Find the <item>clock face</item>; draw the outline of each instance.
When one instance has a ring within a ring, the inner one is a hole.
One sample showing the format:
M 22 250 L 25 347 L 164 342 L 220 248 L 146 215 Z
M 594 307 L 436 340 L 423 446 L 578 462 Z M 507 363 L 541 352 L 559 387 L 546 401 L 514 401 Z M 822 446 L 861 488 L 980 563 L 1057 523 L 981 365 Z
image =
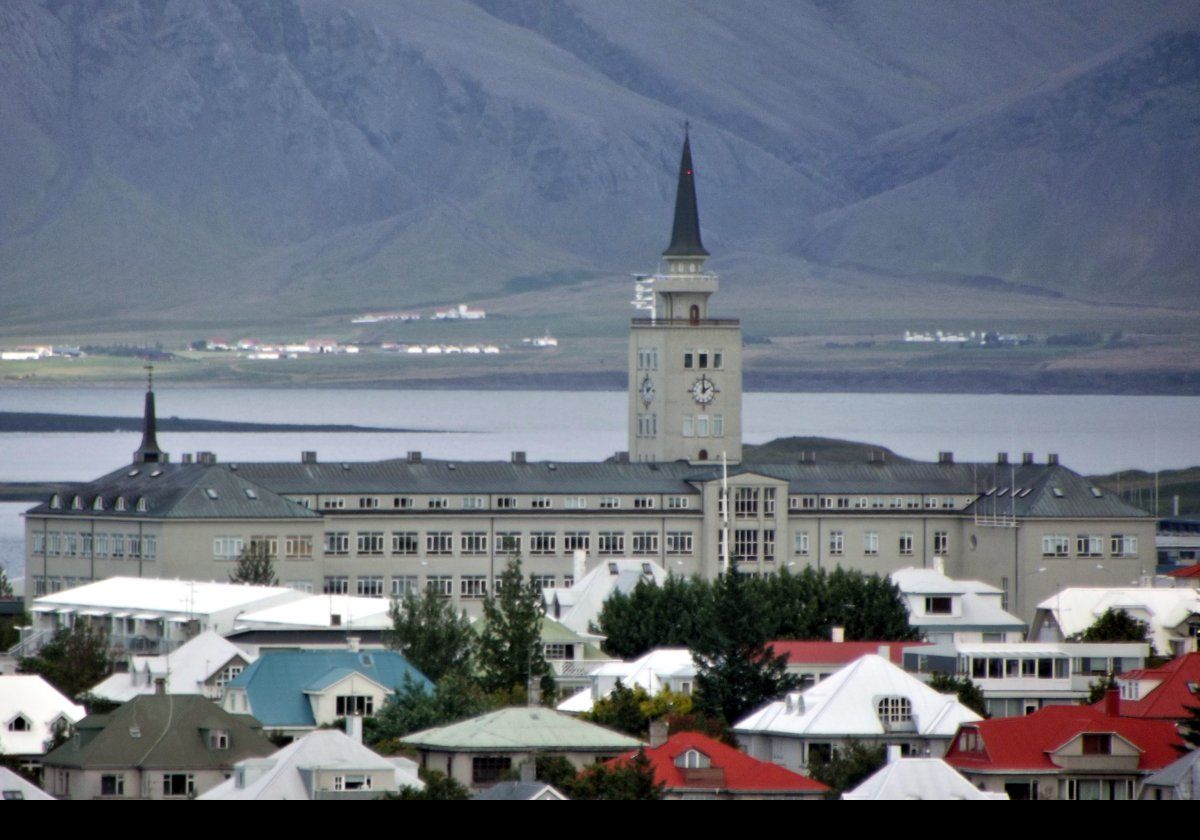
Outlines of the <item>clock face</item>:
M 639 388 L 639 393 L 644 405 L 649 406 L 653 400 L 655 393 L 655 389 L 652 381 L 648 375 L 643 378 Z
M 710 404 L 713 400 L 718 392 L 713 381 L 706 376 L 701 376 L 691 387 L 690 392 L 695 402 L 703 406 Z

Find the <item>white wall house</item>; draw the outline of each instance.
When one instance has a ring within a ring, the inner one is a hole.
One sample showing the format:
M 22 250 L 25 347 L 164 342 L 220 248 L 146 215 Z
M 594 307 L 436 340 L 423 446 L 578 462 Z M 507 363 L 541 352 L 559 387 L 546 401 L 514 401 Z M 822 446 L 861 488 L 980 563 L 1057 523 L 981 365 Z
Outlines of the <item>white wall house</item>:
M 891 579 L 901 591 L 909 612 L 909 624 L 921 632 L 928 641 L 935 643 L 974 642 L 1015 642 L 1023 639 L 1026 627 L 1020 619 L 1005 609 L 1005 594 L 1002 589 L 976 580 L 952 580 L 938 569 L 909 567 L 892 572 Z
M 1200 590 L 1188 588 L 1123 588 L 1069 587 L 1039 603 L 1031 627 L 1030 638 L 1040 641 L 1057 641 L 1084 632 L 1109 609 L 1123 610 L 1136 619 L 1147 623 L 1150 627 L 1152 644 L 1158 654 L 1173 657 L 1200 650 Z
M 75 724 L 87 714 L 84 707 L 73 702 L 38 675 L 0 675 L 0 755 L 21 757 L 27 767 L 37 767 L 37 758 L 45 753 L 47 744 L 53 740 L 57 732 Z

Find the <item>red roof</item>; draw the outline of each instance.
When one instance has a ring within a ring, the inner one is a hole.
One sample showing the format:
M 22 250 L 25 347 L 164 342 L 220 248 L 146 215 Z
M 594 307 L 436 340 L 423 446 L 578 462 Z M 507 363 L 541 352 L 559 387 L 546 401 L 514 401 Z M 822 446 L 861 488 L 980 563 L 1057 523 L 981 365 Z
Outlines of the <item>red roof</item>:
M 1123 679 L 1131 681 L 1142 680 L 1161 680 L 1160 684 L 1140 700 L 1122 700 L 1119 707 L 1121 715 L 1127 717 L 1172 720 L 1181 720 L 1189 716 L 1185 707 L 1200 705 L 1200 691 L 1192 687 L 1200 687 L 1200 653 L 1190 653 L 1179 657 L 1157 668 L 1139 670 L 1120 675 Z
M 645 749 L 645 753 L 654 769 L 656 781 L 664 783 L 668 789 L 677 790 L 698 789 L 711 790 L 715 787 L 711 780 L 689 782 L 685 775 L 687 771 L 675 765 L 676 758 L 693 748 L 708 757 L 713 769 L 723 771 L 724 777 L 719 786 L 721 790 L 754 792 L 801 792 L 820 793 L 828 790 L 826 785 L 777 765 L 755 759 L 730 746 L 697 732 L 686 731 L 671 735 L 662 746 Z M 635 750 L 608 763 L 623 762 L 636 756 Z
M 903 667 L 903 648 L 926 644 L 921 642 L 871 641 L 835 642 L 831 641 L 801 641 L 782 640 L 769 642 L 777 655 L 782 654 L 787 656 L 790 664 L 820 664 L 845 665 L 865 655 L 878 654 L 881 646 L 888 646 L 891 663 Z
M 1177 578 L 1200 578 L 1200 563 L 1180 568 L 1167 573 L 1169 576 Z
M 1061 769 L 1051 761 L 1050 754 L 1081 733 L 1113 733 L 1133 743 L 1141 752 L 1138 769 L 1142 771 L 1158 770 L 1178 759 L 1181 753 L 1175 747 L 1184 745 L 1173 722 L 1109 716 L 1100 708 L 1089 706 L 1056 705 L 1045 707 L 1031 715 L 987 720 L 961 726 L 944 759 L 957 769 L 983 771 L 1024 770 L 1056 771 Z M 982 736 L 982 751 L 960 751 L 961 732 L 975 728 Z

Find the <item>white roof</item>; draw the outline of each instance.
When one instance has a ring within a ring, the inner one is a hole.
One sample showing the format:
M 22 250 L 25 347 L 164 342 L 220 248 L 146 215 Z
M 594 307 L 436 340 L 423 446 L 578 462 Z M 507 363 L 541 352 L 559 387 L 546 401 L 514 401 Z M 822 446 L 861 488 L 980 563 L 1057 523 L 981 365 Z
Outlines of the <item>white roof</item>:
M 26 800 L 54 800 L 55 798 L 8 768 L 0 766 L 0 801 L 15 799 L 14 792 L 19 792 L 19 798 Z
M 957 701 L 954 696 L 939 694 L 924 683 L 878 655 L 868 655 L 860 658 L 803 692 L 794 692 L 784 699 L 767 704 L 733 726 L 736 733 L 782 735 L 799 737 L 817 735 L 836 737 L 878 737 L 888 733 L 878 715 L 876 704 L 883 697 L 901 697 L 910 700 L 916 735 L 951 738 L 960 724 L 980 720 L 979 715 Z
M 603 681 L 606 687 L 602 696 L 610 695 L 612 687 L 608 684 L 618 679 L 627 687 L 641 686 L 651 695 L 658 694 L 674 678 L 695 678 L 696 670 L 691 651 L 686 648 L 659 648 L 650 651 L 638 659 L 626 662 L 618 661 L 605 663 L 591 673 L 593 686 L 575 694 L 556 707 L 560 711 L 575 714 L 590 712 L 598 694 L 596 686 Z
M 577 633 L 588 633 L 590 624 L 596 622 L 604 602 L 615 591 L 630 593 L 642 579 L 648 579 L 660 585 L 666 580 L 667 573 L 660 565 L 646 560 L 622 558 L 618 559 L 606 559 L 568 588 L 549 588 L 542 590 L 548 615 Z M 556 598 L 559 606 L 559 614 L 555 615 L 554 604 Z
M 1153 634 L 1152 641 L 1159 651 L 1170 650 L 1168 629 L 1176 627 L 1187 619 L 1191 614 L 1200 613 L 1200 590 L 1188 588 L 1121 588 L 1074 587 L 1065 589 L 1038 604 L 1038 609 L 1051 612 L 1064 637 L 1082 633 L 1109 609 L 1124 610 L 1136 619 L 1149 622 Z
M 166 692 L 172 694 L 203 694 L 203 683 L 236 656 L 240 656 L 248 664 L 258 658 L 247 653 L 213 631 L 204 631 L 169 654 L 154 656 L 132 656 L 128 673 L 114 673 L 94 687 L 91 693 L 99 697 L 122 703 L 138 695 L 155 693 L 155 679 L 166 679 Z
M 229 610 L 245 609 L 296 598 L 304 595 L 288 588 L 152 578 L 113 577 L 37 598 L 33 608 L 125 610 L 141 613 L 168 614 L 182 613 L 203 616 Z
M 346 628 L 391 629 L 392 622 L 388 614 L 390 599 L 361 597 L 342 595 L 312 595 L 304 594 L 295 600 L 246 613 L 238 617 L 237 628 L 254 629 L 288 629 L 341 627 Z M 341 624 L 333 625 L 333 615 L 339 616 Z
M 961 615 L 919 615 L 910 613 L 909 624 L 915 628 L 992 627 L 1014 629 L 1024 629 L 1025 625 L 1022 619 L 1002 609 L 1003 590 L 977 580 L 954 580 L 933 569 L 909 567 L 894 572 L 889 576 L 907 599 L 913 599 L 929 595 L 958 595 L 961 606 Z
M 890 578 L 904 594 L 960 594 L 968 592 L 979 592 L 997 594 L 1002 594 L 1002 590 L 982 582 L 974 580 L 955 580 L 932 568 L 906 567 L 892 572 Z
M 85 707 L 74 703 L 39 675 L 0 675 L 0 754 L 17 755 L 42 755 L 46 742 L 54 737 L 53 724 L 62 717 L 74 725 L 86 715 Z M 23 716 L 31 727 L 25 731 L 11 732 L 8 727 L 19 715 Z
M 416 763 L 403 757 L 387 758 L 379 755 L 338 730 L 315 730 L 268 757 L 245 760 L 237 763 L 233 777 L 198 797 L 207 800 L 308 800 L 310 796 L 301 771 L 318 770 L 342 771 L 349 773 L 393 774 L 394 784 L 388 784 L 381 779 L 375 782 L 372 789 L 379 792 L 409 787 L 424 789 L 424 783 L 418 778 Z M 244 782 L 239 788 L 239 779 Z
M 1007 793 L 991 793 L 979 790 L 942 759 L 934 758 L 898 758 L 883 767 L 855 788 L 841 795 L 843 800 L 1009 800 Z

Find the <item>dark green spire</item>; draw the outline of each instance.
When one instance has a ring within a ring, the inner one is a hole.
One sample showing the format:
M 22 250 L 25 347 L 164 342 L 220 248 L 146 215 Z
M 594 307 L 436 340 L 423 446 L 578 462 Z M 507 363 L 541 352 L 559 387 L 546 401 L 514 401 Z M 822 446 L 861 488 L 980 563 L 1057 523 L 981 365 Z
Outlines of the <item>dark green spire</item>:
M 166 463 L 167 455 L 159 448 L 156 438 L 156 421 L 155 398 L 152 381 L 152 366 L 147 364 L 148 378 L 148 388 L 145 396 L 143 426 L 143 434 L 141 444 L 134 454 L 134 463 Z
M 705 257 L 709 256 L 701 241 L 693 166 L 688 133 L 685 128 L 685 135 L 679 173 L 671 243 L 663 253 L 663 257 Z

